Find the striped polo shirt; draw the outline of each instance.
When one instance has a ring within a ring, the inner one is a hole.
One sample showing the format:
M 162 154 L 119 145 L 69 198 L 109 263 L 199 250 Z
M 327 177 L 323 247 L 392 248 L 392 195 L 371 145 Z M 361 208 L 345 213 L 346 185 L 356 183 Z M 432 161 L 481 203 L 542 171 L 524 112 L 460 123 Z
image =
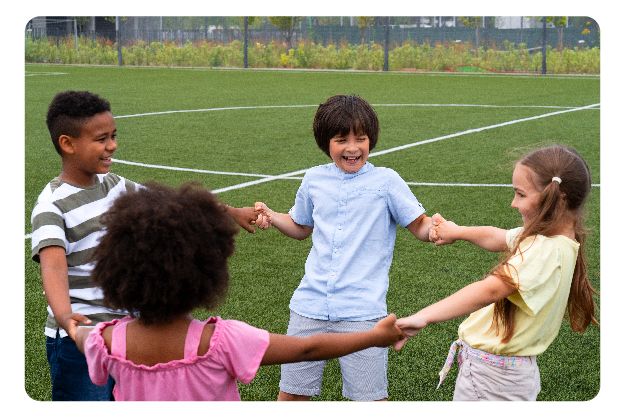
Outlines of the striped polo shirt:
M 112 173 L 97 175 L 98 183 L 89 187 L 80 186 L 68 183 L 58 177 L 54 179 L 47 185 L 39 196 L 31 216 L 32 230 L 32 260 L 39 262 L 39 250 L 49 246 L 59 246 L 65 248 L 68 270 L 69 294 L 73 312 L 82 314 L 92 320 L 92 325 L 125 316 L 125 311 L 112 311 L 102 305 L 102 291 L 93 284 L 90 275 L 94 265 L 88 262 L 103 232 L 99 217 L 107 211 L 114 200 L 122 193 L 134 191 L 139 185 Z M 45 335 L 55 338 L 59 329 L 61 337 L 67 336 L 66 332 L 57 325 L 50 306 L 47 306 L 48 316 L 45 327 Z

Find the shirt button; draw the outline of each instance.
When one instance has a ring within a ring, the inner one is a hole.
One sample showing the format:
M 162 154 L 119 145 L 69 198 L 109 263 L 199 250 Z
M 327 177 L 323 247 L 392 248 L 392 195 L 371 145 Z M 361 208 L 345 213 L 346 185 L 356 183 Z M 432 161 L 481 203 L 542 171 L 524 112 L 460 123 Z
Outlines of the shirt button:
M 332 294 L 328 294 L 328 298 L 332 298 Z
M 341 201 L 340 203 L 341 205 L 345 205 L 345 202 Z
M 346 182 L 346 180 L 343 180 L 344 185 Z
M 336 274 L 333 272 L 330 274 L 333 276 Z
M 342 226 L 338 226 L 338 229 L 341 230 L 342 230 Z
M 368 187 L 366 187 L 366 190 L 368 191 L 371 189 Z
M 337 253 L 338 253 L 338 249 L 335 249 L 334 252 Z

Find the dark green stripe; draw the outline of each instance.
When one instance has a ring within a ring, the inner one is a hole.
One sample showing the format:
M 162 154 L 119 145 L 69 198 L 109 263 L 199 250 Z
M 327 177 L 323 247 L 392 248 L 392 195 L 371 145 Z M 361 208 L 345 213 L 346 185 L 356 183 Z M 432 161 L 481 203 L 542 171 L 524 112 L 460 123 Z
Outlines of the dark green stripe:
M 40 241 L 38 245 L 32 249 L 31 255 L 32 259 L 36 262 L 40 262 L 39 256 L 39 252 L 42 248 L 50 246 L 59 246 L 65 249 L 65 244 L 63 240 L 56 238 L 43 239 L 45 240 Z
M 101 230 L 102 228 L 100 221 L 100 216 L 98 216 L 85 221 L 72 228 L 68 228 L 66 231 L 66 237 L 69 243 L 73 243 L 79 241 L 94 232 Z
M 96 248 L 92 247 L 87 249 L 70 253 L 66 258 L 68 267 L 80 266 L 89 263 L 89 259 L 95 249 Z

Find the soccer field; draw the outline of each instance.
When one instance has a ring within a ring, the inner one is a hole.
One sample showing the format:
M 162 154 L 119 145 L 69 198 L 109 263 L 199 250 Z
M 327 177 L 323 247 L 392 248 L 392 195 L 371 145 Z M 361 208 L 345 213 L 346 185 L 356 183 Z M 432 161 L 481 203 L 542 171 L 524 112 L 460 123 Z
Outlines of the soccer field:
M 312 122 L 317 106 L 333 94 L 357 94 L 372 104 L 380 120 L 379 142 L 368 158 L 373 165 L 392 168 L 402 176 L 430 216 L 437 212 L 461 225 L 492 225 L 508 229 L 522 225 L 520 214 L 509 206 L 513 196 L 511 181 L 513 162 L 529 149 L 556 143 L 574 147 L 589 163 L 593 186 L 587 205 L 590 234 L 586 247 L 591 285 L 600 293 L 600 80 L 598 76 L 549 76 L 494 74 L 457 74 L 286 70 L 236 70 L 26 65 L 25 92 L 25 382 L 27 395 L 36 400 L 49 400 L 51 389 L 43 329 L 47 313 L 38 264 L 30 260 L 30 215 L 38 195 L 48 182 L 60 173 L 61 162 L 51 143 L 45 123 L 46 110 L 55 93 L 67 90 L 90 90 L 110 100 L 118 131 L 118 145 L 111 171 L 138 183 L 153 179 L 171 185 L 197 180 L 218 194 L 220 200 L 232 206 L 249 206 L 260 200 L 276 211 L 288 212 L 306 169 L 332 161 L 317 148 L 312 133 Z M 230 261 L 231 286 L 227 300 L 217 311 L 195 311 L 197 319 L 213 315 L 240 320 L 275 333 L 286 333 L 290 297 L 302 278 L 311 238 L 300 242 L 287 238 L 273 228 L 253 235 L 242 230 L 237 239 L 237 251 Z M 463 242 L 441 247 L 419 241 L 401 227 L 397 235 L 387 300 L 389 313 L 406 316 L 482 278 L 501 257 Z M 458 368 L 456 363 L 439 389 L 435 388 L 450 345 L 456 339 L 459 320 L 428 326 L 399 352 L 389 351 L 389 401 L 451 401 Z M 600 389 L 600 330 L 592 324 L 583 335 L 573 333 L 565 320 L 557 340 L 538 358 L 542 388 L 539 401 L 580 401 L 594 398 Z M 280 366 L 262 367 L 250 385 L 240 385 L 242 400 L 271 401 L 277 399 Z M 321 400 L 342 400 L 339 361 L 331 360 L 326 369 Z

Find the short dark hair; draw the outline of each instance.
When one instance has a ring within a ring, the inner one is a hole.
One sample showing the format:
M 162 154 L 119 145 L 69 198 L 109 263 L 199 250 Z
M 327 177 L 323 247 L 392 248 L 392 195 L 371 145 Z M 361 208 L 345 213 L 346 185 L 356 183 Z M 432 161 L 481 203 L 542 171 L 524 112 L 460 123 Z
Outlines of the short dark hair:
M 59 143 L 59 139 L 61 135 L 66 135 L 72 137 L 79 137 L 83 126 L 91 117 L 104 112 L 111 111 L 110 103 L 96 94 L 86 91 L 75 91 L 71 90 L 56 94 L 49 106 L 46 118 L 46 122 L 54 146 L 57 152 L 61 155 L 61 149 Z
M 124 194 L 117 198 L 101 219 L 105 232 L 90 259 L 95 263 L 91 279 L 103 290 L 103 303 L 110 308 L 127 310 L 132 317 L 139 317 L 146 325 L 171 322 L 174 318 L 198 308 L 212 309 L 220 305 L 227 293 L 229 281 L 227 260 L 235 251 L 235 237 L 239 229 L 225 208 L 210 191 L 203 189 L 199 183 L 187 183 L 178 188 L 173 188 L 154 182 L 147 182 L 144 188 Z
M 326 154 L 330 157 L 329 148 L 330 140 L 337 135 L 346 136 L 353 130 L 356 135 L 365 134 L 369 137 L 369 150 L 373 149 L 377 143 L 379 130 L 379 124 L 377 116 L 375 112 L 369 103 L 363 99 L 355 95 L 336 95 L 331 97 L 324 103 L 319 106 L 313 122 L 313 131 L 318 147 Z

